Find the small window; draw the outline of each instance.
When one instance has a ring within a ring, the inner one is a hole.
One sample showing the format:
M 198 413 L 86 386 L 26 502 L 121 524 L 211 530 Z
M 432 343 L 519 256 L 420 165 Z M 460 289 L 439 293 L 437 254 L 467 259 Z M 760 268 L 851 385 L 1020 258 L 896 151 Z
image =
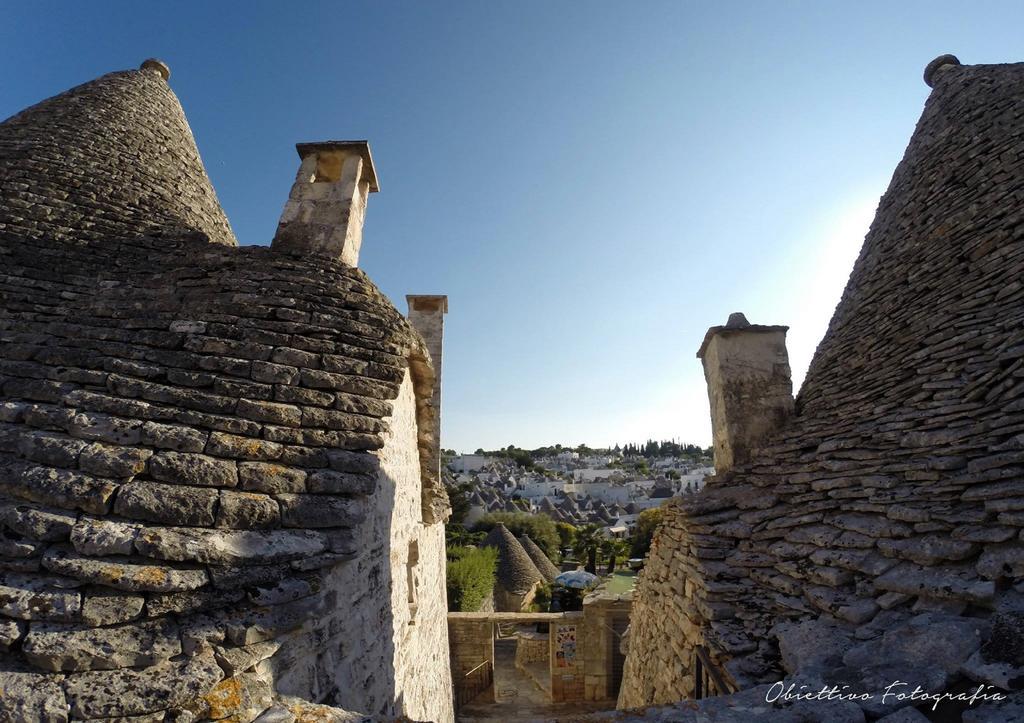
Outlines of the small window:
M 418 565 L 419 561 L 418 540 L 413 540 L 409 544 L 407 563 L 407 578 L 408 600 L 410 615 L 410 619 L 409 624 L 413 626 L 416 622 L 416 616 L 418 605 L 418 597 L 419 575 Z

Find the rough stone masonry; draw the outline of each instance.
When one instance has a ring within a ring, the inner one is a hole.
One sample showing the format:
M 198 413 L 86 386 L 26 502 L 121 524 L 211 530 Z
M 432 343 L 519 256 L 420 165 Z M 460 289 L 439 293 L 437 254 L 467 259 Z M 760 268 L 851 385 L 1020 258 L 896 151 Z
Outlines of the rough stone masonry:
M 709 481 L 703 492 L 671 502 L 637 587 L 620 707 L 670 703 L 695 695 L 696 648 L 704 648 L 725 676 L 727 687 L 745 692 L 683 712 L 663 711 L 666 720 L 695 720 L 713 714 L 716 720 L 861 720 L 884 716 L 912 703 L 874 700 L 782 709 L 764 703 L 768 686 L 784 677 L 815 690 L 826 684 L 879 693 L 895 679 L 932 692 L 973 690 L 982 685 L 1007 697 L 1002 710 L 990 704 L 965 708 L 963 721 L 1024 719 L 1024 420 L 1024 64 L 963 66 L 950 55 L 929 64 L 925 79 L 933 89 L 905 154 L 881 202 L 850 279 L 789 416 L 771 413 L 778 398 L 778 378 L 767 372 L 745 388 L 746 402 L 736 408 L 775 420 L 757 448 Z M 727 398 L 737 378 L 727 367 L 708 394 Z M 736 426 L 715 420 L 716 444 Z M 922 720 L 913 710 L 899 720 Z
M 140 70 L 112 73 L 38 104 L 0 124 L 0 721 L 126 720 L 149 721 L 344 719 L 344 711 L 442 721 L 452 719 L 445 609 L 443 522 L 448 508 L 437 466 L 435 368 L 422 337 L 354 264 L 358 255 L 291 230 L 286 248 L 238 247 L 205 172 L 164 64 L 148 60 Z M 318 206 L 318 225 L 335 212 L 349 242 L 362 235 L 352 225 L 340 174 L 326 173 L 308 180 L 329 203 Z M 303 159 L 320 150 L 299 147 Z

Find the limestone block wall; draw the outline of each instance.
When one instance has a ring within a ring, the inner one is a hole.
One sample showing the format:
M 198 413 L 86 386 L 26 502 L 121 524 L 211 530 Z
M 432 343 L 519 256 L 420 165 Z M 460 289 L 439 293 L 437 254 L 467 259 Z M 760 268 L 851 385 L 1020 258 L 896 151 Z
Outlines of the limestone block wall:
M 392 574 L 391 604 L 396 691 L 402 701 L 402 713 L 414 719 L 445 722 L 453 719 L 451 670 L 448 650 L 445 534 L 443 523 L 425 524 L 422 518 L 420 464 L 417 437 L 416 401 L 411 381 L 407 378 L 395 401 L 391 429 L 395 437 L 393 445 L 386 445 L 382 452 L 382 468 L 396 483 L 395 501 L 391 509 L 390 529 L 391 533 L 390 555 Z
M 624 675 L 617 706 L 621 708 L 668 703 L 692 697 L 694 691 L 693 660 L 696 646 L 707 646 L 713 659 L 723 666 L 737 655 L 756 653 L 778 616 L 785 617 L 787 609 L 775 610 L 773 597 L 746 578 L 747 566 L 765 562 L 768 558 L 750 542 L 749 521 L 762 517 L 772 508 L 775 499 L 758 495 L 758 490 L 743 490 L 748 494 L 725 495 L 706 486 L 703 492 L 673 501 L 663 507 L 663 522 L 656 534 L 647 561 L 635 589 Z M 810 611 L 799 600 L 803 585 L 795 579 L 789 590 L 799 610 Z M 682 506 L 694 497 L 698 497 L 702 506 Z M 724 524 L 711 527 L 717 511 Z M 742 619 L 737 618 L 737 608 L 743 608 Z
M 631 601 L 626 597 L 595 597 L 584 601 L 584 615 L 580 630 L 580 635 L 582 642 L 580 653 L 583 662 L 584 684 L 584 700 L 595 701 L 614 699 L 615 695 L 611 691 L 613 680 L 613 662 L 621 641 L 616 631 L 616 627 L 622 628 L 629 619 L 631 610 Z M 620 620 L 623 624 L 617 625 Z
M 515 658 L 516 666 L 530 663 L 547 662 L 549 658 L 549 641 L 548 634 L 521 630 L 517 634 L 517 641 Z
M 448 624 L 449 647 L 453 681 L 456 685 L 465 674 L 474 669 L 481 663 L 494 660 L 494 636 L 493 625 L 489 620 L 471 619 L 459 619 L 449 615 Z
M 31 720 L 151 715 L 187 708 L 244 718 L 281 693 L 373 714 L 394 709 L 399 698 L 419 707 L 441 705 L 436 718 L 446 720 L 445 678 L 443 541 L 439 526 L 416 527 L 421 510 L 412 490 L 420 446 L 428 443 L 409 414 L 416 335 L 358 269 L 285 257 L 264 248 L 228 248 L 192 238 L 75 245 L 56 240 L 29 247 L 0 235 L 0 336 L 0 538 L 1 629 L 0 680 L 19 716 Z M 405 557 L 391 560 L 392 513 L 402 542 L 417 533 L 423 631 L 395 643 L 391 580 L 406 584 Z M 76 268 L 77 276 L 40 277 L 39 266 Z M 120 653 L 112 657 L 101 652 L 108 643 Z M 397 486 L 407 507 L 396 509 Z
M 330 606 L 300 633 L 290 637 L 269 662 L 279 693 L 309 700 L 327 700 L 344 709 L 444 722 L 452 720 L 451 676 L 447 640 L 444 530 L 441 524 L 425 525 L 421 522 L 419 460 L 416 443 L 416 403 L 408 372 L 394 401 L 389 426 L 390 433 L 378 455 L 380 462 L 377 496 L 372 500 L 373 515 L 355 543 L 361 552 L 357 561 L 336 568 L 322 586 L 331 599 L 351 601 Z M 410 550 L 415 550 L 415 563 L 410 566 Z M 410 583 L 416 588 L 411 598 Z

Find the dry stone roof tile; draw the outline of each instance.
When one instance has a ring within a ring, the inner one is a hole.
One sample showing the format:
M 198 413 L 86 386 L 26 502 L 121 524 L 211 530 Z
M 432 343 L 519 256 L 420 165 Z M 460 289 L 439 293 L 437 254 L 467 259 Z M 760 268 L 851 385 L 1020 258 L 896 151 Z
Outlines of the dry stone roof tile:
M 0 208 L 0 231 L 19 235 L 26 244 L 44 236 L 67 235 L 93 239 L 194 231 L 218 244 L 238 245 L 203 167 L 195 142 L 178 100 L 160 74 L 139 70 L 111 73 L 28 108 L 0 124 L 0 182 L 4 192 Z
M 529 536 L 524 534 L 519 537 L 518 540 L 538 570 L 547 582 L 552 582 L 561 572 L 544 552 Z

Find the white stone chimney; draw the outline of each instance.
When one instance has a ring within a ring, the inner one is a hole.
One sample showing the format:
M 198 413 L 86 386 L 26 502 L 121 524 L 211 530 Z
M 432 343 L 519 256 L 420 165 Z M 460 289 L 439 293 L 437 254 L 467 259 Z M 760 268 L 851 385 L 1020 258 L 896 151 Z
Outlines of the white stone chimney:
M 281 216 L 272 244 L 273 249 L 301 255 L 315 254 L 338 259 L 350 266 L 357 267 L 368 195 L 379 189 L 368 141 L 329 141 L 297 144 L 296 148 L 301 160 L 299 171 Z
M 435 372 L 435 379 L 432 399 L 438 454 L 440 449 L 440 430 L 443 336 L 444 315 L 448 312 L 448 297 L 444 295 L 407 295 L 409 321 L 425 340 Z
M 751 325 L 742 313 L 733 313 L 725 326 L 716 326 L 709 329 L 697 354 L 703 363 L 711 412 L 716 473 L 721 473 L 750 460 L 752 451 L 763 444 L 791 415 L 794 407 L 791 374 L 785 340 L 787 326 Z
M 451 508 L 441 477 L 440 467 L 441 459 L 441 405 L 443 334 L 444 316 L 448 310 L 448 300 L 446 295 L 407 295 L 409 321 L 423 338 L 430 356 L 434 372 L 429 409 L 432 424 L 420 426 L 420 445 L 428 445 L 429 455 L 421 458 L 423 477 L 422 500 L 422 520 L 428 524 L 443 522 L 450 516 Z

